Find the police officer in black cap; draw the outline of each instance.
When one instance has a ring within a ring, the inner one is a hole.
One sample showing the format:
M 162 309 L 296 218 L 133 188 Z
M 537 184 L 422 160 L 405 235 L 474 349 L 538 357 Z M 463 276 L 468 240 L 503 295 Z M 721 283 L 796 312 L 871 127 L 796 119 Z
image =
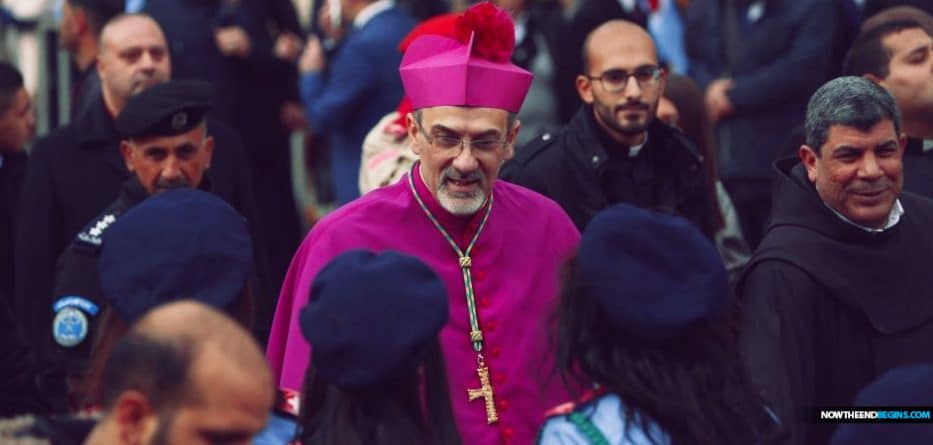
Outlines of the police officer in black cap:
M 97 66 L 102 82 L 101 94 L 70 123 L 37 141 L 32 149 L 21 188 L 23 198 L 18 201 L 16 212 L 14 290 L 12 311 L 24 328 L 32 350 L 41 355 L 42 361 L 57 361 L 60 350 L 50 350 L 53 303 L 63 294 L 53 294 L 57 259 L 92 219 L 91 231 L 102 220 L 98 218 L 118 196 L 125 181 L 139 173 L 129 171 L 120 149 L 122 138 L 114 121 L 128 111 L 128 104 L 148 90 L 171 79 L 171 65 L 165 39 L 157 23 L 145 15 L 125 14 L 113 19 L 103 27 Z M 216 142 L 210 165 L 210 184 L 206 187 L 226 201 L 248 220 L 255 244 L 262 251 L 263 242 L 256 237 L 257 215 L 249 165 L 244 144 L 235 130 L 208 117 L 207 132 Z M 268 282 L 264 263 L 257 263 L 259 296 L 269 299 L 261 307 L 271 307 L 259 320 L 270 319 L 276 288 Z M 156 110 L 143 106 L 141 111 L 152 112 Z M 259 324 L 257 334 L 265 329 Z
M 213 191 L 208 172 L 213 158 L 215 141 L 209 134 L 205 117 L 211 106 L 214 89 L 209 83 L 193 80 L 179 80 L 157 85 L 141 93 L 132 100 L 116 119 L 115 126 L 121 138 L 120 151 L 127 169 L 134 174 L 123 185 L 116 200 L 101 214 L 85 226 L 58 259 L 52 305 L 44 310 L 50 311 L 51 325 L 41 330 L 47 340 L 46 360 L 50 361 L 48 373 L 42 377 L 43 388 L 52 398 L 64 403 L 63 395 L 82 377 L 97 324 L 96 318 L 101 312 L 101 286 L 98 273 L 98 263 L 104 234 L 122 214 L 151 195 L 166 190 L 178 188 L 196 188 L 206 191 Z

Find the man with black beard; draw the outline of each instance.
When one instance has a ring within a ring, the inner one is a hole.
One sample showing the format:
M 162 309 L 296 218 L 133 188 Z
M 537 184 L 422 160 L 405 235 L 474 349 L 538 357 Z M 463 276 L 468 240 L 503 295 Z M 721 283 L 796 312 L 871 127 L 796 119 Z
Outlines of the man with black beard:
M 666 74 L 658 64 L 657 51 L 651 38 L 642 28 L 631 22 L 616 20 L 601 25 L 588 36 L 584 48 L 584 73 L 577 76 L 577 92 L 585 103 L 567 126 L 555 134 L 546 133 L 516 153 L 516 157 L 503 168 L 504 179 L 533 189 L 551 198 L 563 207 L 580 230 L 601 210 L 613 204 L 623 202 L 687 218 L 712 238 L 713 231 L 712 211 L 706 194 L 702 160 L 694 145 L 677 130 L 655 119 L 655 114 L 665 84 Z

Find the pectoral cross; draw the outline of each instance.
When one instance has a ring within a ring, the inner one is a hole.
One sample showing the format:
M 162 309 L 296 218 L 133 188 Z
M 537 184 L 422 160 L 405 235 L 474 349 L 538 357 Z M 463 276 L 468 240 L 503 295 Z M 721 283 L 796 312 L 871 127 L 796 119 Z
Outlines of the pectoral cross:
M 483 398 L 485 402 L 486 413 L 487 417 L 487 424 L 495 424 L 498 420 L 494 399 L 493 389 L 490 383 L 488 366 L 480 364 L 476 371 L 480 380 L 481 387 L 477 389 L 468 389 L 468 395 L 469 401 L 473 401 L 479 398 Z

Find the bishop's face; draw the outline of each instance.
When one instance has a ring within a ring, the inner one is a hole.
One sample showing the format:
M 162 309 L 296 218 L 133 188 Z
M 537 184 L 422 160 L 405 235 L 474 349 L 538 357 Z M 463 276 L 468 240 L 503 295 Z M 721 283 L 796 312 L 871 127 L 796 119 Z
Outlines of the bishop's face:
M 520 126 L 517 121 L 508 129 L 509 115 L 505 110 L 490 108 L 443 106 L 423 109 L 419 112 L 408 116 L 408 128 L 413 151 L 420 157 L 420 173 L 425 184 L 443 208 L 454 215 L 471 215 L 480 209 L 490 194 L 502 164 L 514 155 L 514 141 Z

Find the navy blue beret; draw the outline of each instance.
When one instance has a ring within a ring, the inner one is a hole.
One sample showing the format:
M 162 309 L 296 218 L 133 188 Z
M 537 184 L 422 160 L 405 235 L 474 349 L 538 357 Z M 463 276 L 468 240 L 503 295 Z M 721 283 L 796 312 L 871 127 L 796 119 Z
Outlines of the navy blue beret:
M 118 133 L 123 139 L 153 136 L 173 136 L 188 132 L 204 121 L 207 112 L 211 108 L 215 90 L 211 84 L 200 80 L 175 80 L 153 86 L 132 98 L 116 118 L 115 126 Z
M 854 405 L 860 407 L 890 407 L 894 408 L 919 407 L 930 408 L 933 404 L 933 364 L 918 364 L 893 369 L 887 372 L 859 392 Z M 860 423 L 858 424 L 844 424 L 839 427 L 831 440 L 830 445 L 896 444 L 901 445 L 924 445 L 933 444 L 933 423 L 906 423 L 896 424 Z
M 584 290 L 595 299 L 620 330 L 647 341 L 662 342 L 675 336 L 686 328 L 723 312 L 727 306 L 728 296 L 727 274 L 715 246 L 693 224 L 679 217 L 663 214 L 625 204 L 617 204 L 597 214 L 585 228 L 579 245 L 577 263 Z
M 313 349 L 311 364 L 325 380 L 344 389 L 358 389 L 414 373 L 422 361 L 428 347 L 448 320 L 448 302 L 445 284 L 429 267 L 416 258 L 390 251 L 378 254 L 363 250 L 352 250 L 337 256 L 319 272 L 311 286 L 309 303 L 300 314 L 301 330 Z
M 173 189 L 155 194 L 124 213 L 104 234 L 99 264 L 100 281 L 104 299 L 124 321 L 132 322 L 151 308 L 163 303 L 179 299 L 194 299 L 217 308 L 227 308 L 241 294 L 252 271 L 252 244 L 245 220 L 235 209 L 215 195 L 195 189 Z

